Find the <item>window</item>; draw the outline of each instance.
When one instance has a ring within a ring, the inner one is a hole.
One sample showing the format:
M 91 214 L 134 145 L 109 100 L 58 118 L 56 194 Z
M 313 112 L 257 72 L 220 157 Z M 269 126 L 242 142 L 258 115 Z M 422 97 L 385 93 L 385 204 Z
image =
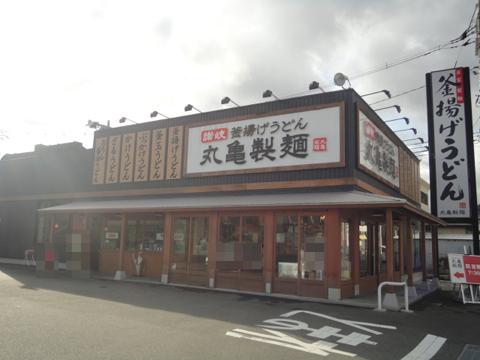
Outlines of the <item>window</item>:
M 351 269 L 350 246 L 350 220 L 343 220 L 341 223 L 341 280 L 351 280 Z
M 421 197 L 421 203 L 428 206 L 429 204 L 428 194 L 424 192 L 421 191 L 420 193 Z
M 192 228 L 191 233 L 192 243 L 190 261 L 190 270 L 201 271 L 207 271 L 208 265 L 208 235 L 209 231 L 208 222 L 208 217 L 191 217 L 191 226 Z
M 301 253 L 301 275 L 302 279 L 323 280 L 324 264 L 325 226 L 325 216 L 302 216 Z
M 37 243 L 44 243 L 49 241 L 50 231 L 51 222 L 51 218 L 48 216 L 44 215 L 40 215 L 38 219 L 37 232 Z
M 397 222 L 393 227 L 393 235 L 394 255 L 394 271 L 399 271 L 400 269 L 400 226 Z
M 298 258 L 297 235 L 297 216 L 278 216 L 276 219 L 276 260 L 277 276 L 285 278 L 298 278 Z
M 385 273 L 386 271 L 386 228 L 385 224 L 378 224 L 377 227 L 378 250 L 379 262 L 379 272 L 381 273 Z
M 413 262 L 413 270 L 416 271 L 421 271 L 422 267 L 421 255 L 420 248 L 420 231 L 421 223 L 418 221 L 414 221 L 412 226 L 413 230 Z
M 225 271 L 249 271 L 258 272 L 263 270 L 263 252 L 264 230 L 263 217 L 259 216 L 249 216 L 222 216 L 220 219 L 219 240 L 217 246 L 217 269 Z
M 109 249 L 118 249 L 120 244 L 121 222 L 121 216 L 108 216 L 105 220 L 105 225 L 103 230 L 102 243 L 102 248 Z
M 174 260 L 172 266 L 172 270 L 187 270 L 188 256 L 188 249 L 189 227 L 189 218 L 186 217 L 174 218 L 173 235 L 173 254 Z
M 150 215 L 146 216 L 133 216 L 128 218 L 127 223 L 127 231 L 126 238 L 127 244 L 126 248 L 129 250 L 158 251 L 162 251 L 164 243 L 164 219 L 163 215 Z
M 366 276 L 370 274 L 369 259 L 369 228 L 365 221 L 360 221 L 359 228 L 359 237 L 358 242 L 359 240 L 360 260 L 360 276 Z

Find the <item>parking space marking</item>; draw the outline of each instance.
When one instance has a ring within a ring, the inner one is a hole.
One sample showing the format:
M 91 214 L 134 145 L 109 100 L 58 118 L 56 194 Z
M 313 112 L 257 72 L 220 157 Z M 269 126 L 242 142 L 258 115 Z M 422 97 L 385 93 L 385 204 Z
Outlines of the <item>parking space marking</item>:
M 430 334 L 427 334 L 423 340 L 409 353 L 400 360 L 428 360 L 432 358 L 440 349 L 446 341 L 448 339 Z

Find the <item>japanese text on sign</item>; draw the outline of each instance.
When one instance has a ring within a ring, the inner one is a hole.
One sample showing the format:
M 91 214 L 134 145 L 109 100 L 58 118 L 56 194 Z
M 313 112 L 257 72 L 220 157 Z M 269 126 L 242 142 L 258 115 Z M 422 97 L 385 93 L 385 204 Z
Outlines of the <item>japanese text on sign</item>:
M 437 215 L 441 218 L 465 218 L 470 216 L 468 177 L 467 148 L 467 141 L 464 100 L 463 68 L 435 72 L 431 73 L 431 89 L 432 107 L 431 112 L 433 116 L 433 134 L 435 146 L 436 190 Z
M 399 151 L 397 146 L 375 125 L 368 119 L 364 113 L 360 111 L 359 116 L 358 139 L 359 137 L 359 164 L 363 167 L 377 175 L 387 182 L 397 187 L 400 185 L 399 174 Z
M 187 174 L 242 170 L 289 166 L 294 166 L 320 164 L 334 164 L 342 162 L 340 106 L 322 109 L 218 124 L 189 128 L 188 135 Z

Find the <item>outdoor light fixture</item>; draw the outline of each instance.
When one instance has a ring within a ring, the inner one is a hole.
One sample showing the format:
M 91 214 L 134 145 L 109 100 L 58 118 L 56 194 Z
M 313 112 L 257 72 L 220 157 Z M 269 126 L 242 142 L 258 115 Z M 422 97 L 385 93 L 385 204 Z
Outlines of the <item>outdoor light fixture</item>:
M 396 133 L 400 132 L 409 131 L 411 130 L 415 135 L 417 134 L 417 130 L 416 129 L 412 127 L 412 128 L 403 129 L 394 131 Z
M 130 119 L 126 117 L 123 117 L 119 119 L 119 123 L 126 123 L 124 122 L 129 121 L 135 124 L 138 124 L 138 122 L 134 122 L 136 121 Z
M 150 115 L 151 119 L 152 118 L 159 116 L 159 115 L 167 119 L 168 119 L 170 118 L 166 116 L 161 113 L 160 113 L 157 111 L 153 111 Z
M 417 144 L 413 145 L 415 147 L 412 147 L 408 148 L 412 151 L 419 151 L 417 150 L 422 149 L 424 148 L 428 150 L 429 150 L 429 146 L 424 145 L 418 146 L 421 144 Z
M 423 146 L 413 149 L 409 149 L 414 153 L 424 152 L 429 150 L 429 147 L 427 146 Z
M 184 109 L 187 112 L 192 110 L 193 109 L 194 109 L 200 113 L 202 112 L 197 108 L 190 104 L 187 104 Z
M 369 93 L 362 95 L 359 96 L 364 97 L 376 94 L 383 93 L 390 99 L 391 97 L 391 92 L 385 89 L 383 90 L 382 90 L 374 92 Z
M 325 93 L 325 90 L 321 87 L 317 81 L 312 81 L 309 85 L 309 90 L 312 90 L 319 89 L 323 92 Z
M 405 117 L 399 117 L 401 118 L 397 118 L 384 121 L 385 123 L 397 121 L 402 120 L 404 120 L 408 126 L 409 122 L 409 118 Z
M 273 97 L 277 100 L 281 100 L 270 90 L 265 90 L 262 95 L 263 98 Z
M 221 103 L 222 105 L 230 103 L 230 102 L 234 104 L 238 107 L 240 106 L 239 104 L 235 102 L 230 98 L 228 96 L 224 97 L 221 101 Z
M 104 125 L 96 121 L 88 120 L 86 126 L 92 129 L 105 129 L 110 127 L 110 122 L 108 119 L 107 124 L 108 125 Z
M 401 109 L 399 105 L 393 105 L 391 106 L 390 106 L 382 108 L 377 109 L 373 109 L 374 111 L 378 111 L 387 109 L 391 108 L 395 108 L 399 114 L 401 111 Z
M 424 143 L 424 139 L 421 137 L 416 137 L 418 138 L 402 139 L 402 140 L 404 143 L 408 141 L 414 141 L 419 140 L 421 145 L 422 144 Z M 413 144 L 409 146 L 416 145 L 420 145 L 418 144 Z

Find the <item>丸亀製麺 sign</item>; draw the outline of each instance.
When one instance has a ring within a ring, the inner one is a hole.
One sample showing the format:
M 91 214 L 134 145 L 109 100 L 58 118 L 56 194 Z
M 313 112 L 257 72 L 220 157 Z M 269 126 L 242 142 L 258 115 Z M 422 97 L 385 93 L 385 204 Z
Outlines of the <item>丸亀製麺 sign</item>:
M 467 147 L 470 135 L 467 134 L 467 122 L 465 104 L 464 68 L 458 68 L 434 72 L 427 74 L 427 85 L 429 101 L 429 134 L 430 150 L 434 156 L 434 171 L 430 170 L 431 174 L 432 194 L 432 213 L 441 218 L 470 218 L 470 208 L 469 199 L 470 195 L 469 182 L 469 158 Z
M 373 122 L 369 120 L 363 112 L 359 111 L 358 141 L 359 151 L 359 163 L 360 167 L 376 175 L 386 182 L 398 188 L 400 187 L 399 172 L 399 151 L 398 146 L 393 143 Z
M 238 171 L 266 169 L 277 167 L 308 166 L 328 165 L 339 166 L 343 163 L 343 151 L 342 130 L 343 114 L 340 105 L 326 108 L 312 110 L 223 123 L 192 127 L 188 128 L 188 143 L 186 173 L 190 175 L 205 173 L 213 174 L 228 171 Z

